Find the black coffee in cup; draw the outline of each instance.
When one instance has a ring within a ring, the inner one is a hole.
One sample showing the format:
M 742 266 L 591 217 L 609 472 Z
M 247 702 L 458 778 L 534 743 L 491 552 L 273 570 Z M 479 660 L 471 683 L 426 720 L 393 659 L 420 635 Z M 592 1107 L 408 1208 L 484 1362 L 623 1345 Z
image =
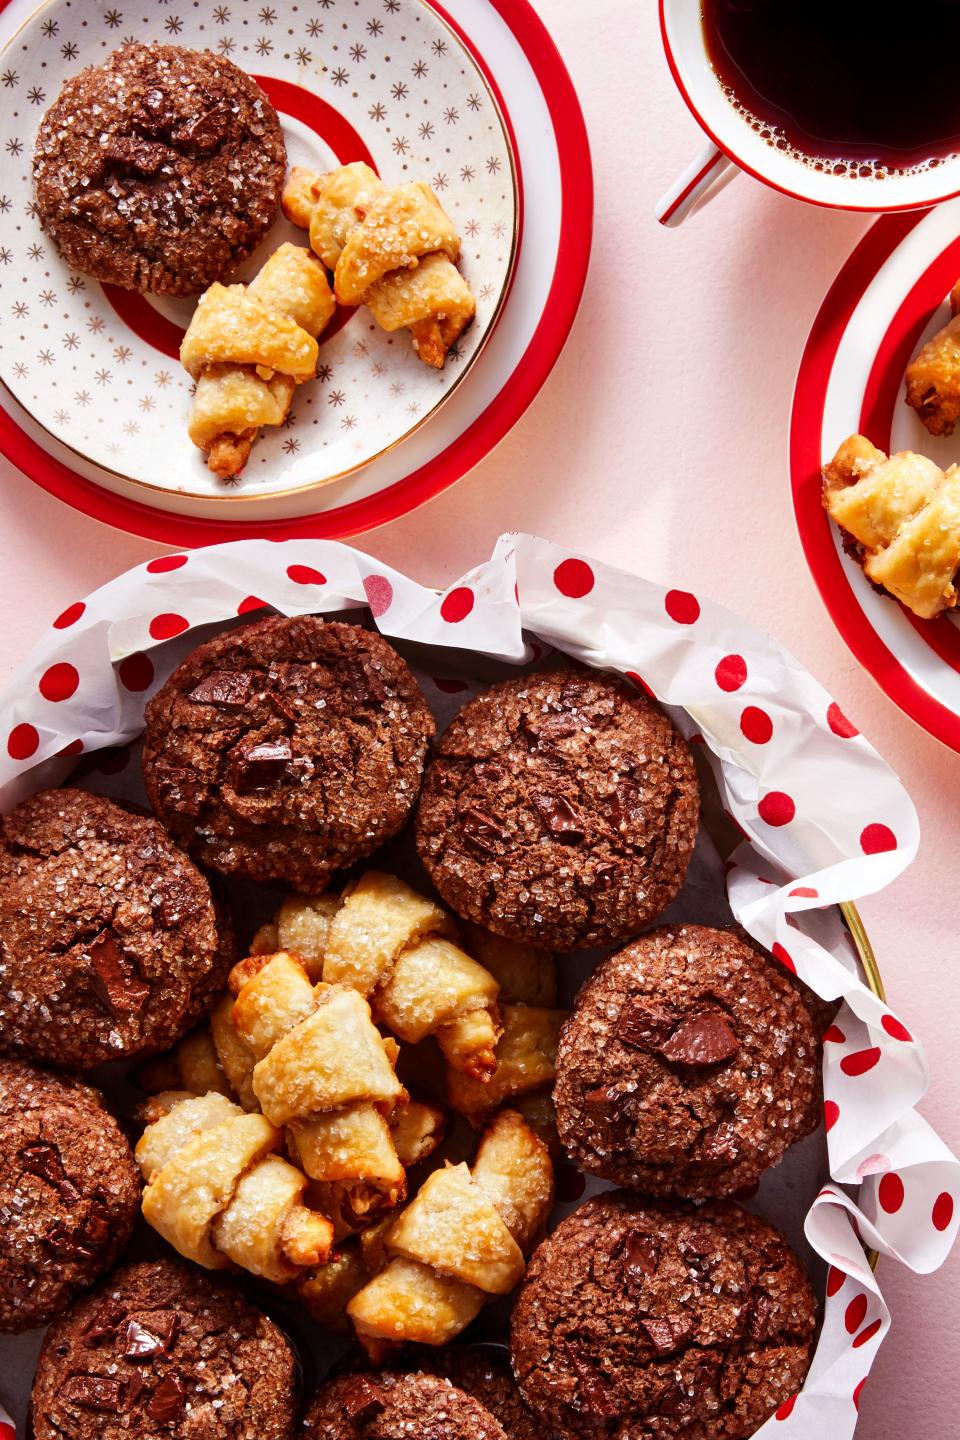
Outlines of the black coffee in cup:
M 960 0 L 924 0 L 920 3 L 901 3 L 897 0 L 701 0 L 704 33 L 709 58 L 728 97 L 766 141 L 822 171 L 874 177 L 935 166 L 960 153 Z

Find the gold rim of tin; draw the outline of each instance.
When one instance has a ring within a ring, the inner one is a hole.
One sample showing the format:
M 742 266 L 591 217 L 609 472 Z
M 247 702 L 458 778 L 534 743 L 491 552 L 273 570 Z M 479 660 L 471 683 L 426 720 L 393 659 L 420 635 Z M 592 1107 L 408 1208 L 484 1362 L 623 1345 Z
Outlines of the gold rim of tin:
M 16 394 L 4 376 L 0 374 L 0 387 L 43 434 L 79 460 L 126 485 L 160 496 L 179 497 L 222 505 L 263 505 L 275 500 L 308 493 L 356 475 L 410 438 L 432 419 L 460 387 L 480 358 L 499 323 L 514 279 L 519 249 L 521 206 L 517 156 L 500 102 L 480 64 L 468 45 L 428 0 L 416 0 L 453 39 L 459 48 L 465 52 L 490 103 L 501 129 L 509 164 L 514 203 L 510 253 L 502 285 L 489 321 L 473 354 L 451 384 L 425 414 L 400 435 L 373 454 L 335 474 L 286 488 L 253 494 L 223 494 L 200 492 L 159 485 L 119 471 L 90 456 L 49 428 Z M 47 9 L 64 4 L 64 0 L 44 0 L 26 17 L 0 49 L 0 59 L 24 31 Z M 91 483 L 129 500 L 138 498 L 104 485 L 102 480 L 82 476 Z M 153 509 L 173 514 L 167 506 L 142 501 Z

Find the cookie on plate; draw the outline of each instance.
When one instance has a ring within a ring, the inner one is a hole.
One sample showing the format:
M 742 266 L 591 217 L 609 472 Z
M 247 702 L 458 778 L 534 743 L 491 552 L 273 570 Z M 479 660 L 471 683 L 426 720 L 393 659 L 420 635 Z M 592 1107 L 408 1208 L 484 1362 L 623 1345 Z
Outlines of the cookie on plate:
M 322 891 L 332 873 L 364 857 L 402 828 L 416 800 L 434 721 L 415 679 L 399 654 L 376 632 L 307 615 L 293 618 L 276 616 L 218 635 L 192 652 L 147 705 L 143 763 L 147 790 L 155 810 L 177 840 L 206 866 L 266 883 L 279 882 L 306 893 Z
M 18 1331 L 44 1324 L 63 1309 L 78 1290 L 87 1286 L 113 1264 L 129 1240 L 140 1205 L 140 1180 L 130 1146 L 116 1121 L 103 1106 L 99 1093 L 86 1085 L 54 1075 L 19 1060 L 0 1060 L 0 1215 L 4 1232 L 0 1248 L 0 1331 Z
M 622 1440 L 643 1436 L 735 1440 L 754 1435 L 766 1419 L 801 1387 L 809 1365 L 817 1308 L 810 1282 L 784 1239 L 771 1225 L 728 1202 L 670 1206 L 619 1191 L 596 1196 L 563 1221 L 533 1256 L 513 1317 L 511 1347 L 514 1371 L 526 1399 L 550 1429 L 566 1435 Z
M 656 1195 L 674 1194 L 696 1199 L 734 1195 L 755 1183 L 765 1169 L 779 1161 L 792 1143 L 815 1130 L 820 1118 L 820 1053 L 815 1026 L 799 989 L 780 966 L 733 932 L 692 925 L 655 928 L 603 962 L 584 985 L 561 1034 L 554 1094 L 559 1136 L 571 1159 L 591 1174 Z
M 308 1408 L 303 1422 L 306 1440 L 432 1440 L 508 1440 L 505 1431 L 481 1402 L 441 1377 L 419 1373 L 404 1374 L 386 1373 L 343 1375 L 323 1386 Z
M 417 826 L 419 854 L 443 899 L 464 917 L 508 939 L 540 942 L 556 950 L 588 948 L 631 936 L 658 915 L 680 890 L 694 846 L 698 823 L 699 791 L 690 749 L 667 717 L 644 697 L 610 674 L 576 669 L 559 669 L 498 684 L 466 704 L 441 736 L 425 779 Z
M 0 825 L 0 1053 L 18 1052 L 55 1065 L 78 1069 L 167 1048 L 189 1028 L 223 987 L 233 959 L 229 931 L 221 933 L 209 884 L 156 820 L 79 789 L 41 791 L 15 808 Z
M 39 1359 L 32 1395 L 33 1440 L 170 1440 L 180 1436 L 208 1440 L 290 1440 L 294 1433 L 298 1395 L 297 1361 L 287 1338 L 274 1323 L 231 1288 L 177 1262 L 162 1260 L 131 1265 L 117 1270 L 93 1292 L 75 1303 L 47 1332 Z
M 259 244 L 276 217 L 286 169 L 286 152 L 277 114 L 259 85 L 223 55 L 166 45 L 127 43 L 100 64 L 86 68 L 68 80 L 40 124 L 34 156 L 35 195 L 40 221 L 68 266 L 127 289 L 182 295 L 202 291 L 213 281 L 227 277 Z

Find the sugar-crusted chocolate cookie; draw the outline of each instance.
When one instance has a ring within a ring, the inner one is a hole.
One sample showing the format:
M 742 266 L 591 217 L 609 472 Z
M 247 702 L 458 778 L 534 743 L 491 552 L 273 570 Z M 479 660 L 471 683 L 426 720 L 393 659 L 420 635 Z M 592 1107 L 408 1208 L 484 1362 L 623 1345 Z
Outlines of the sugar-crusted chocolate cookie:
M 202 291 L 214 280 L 227 278 L 263 239 L 277 213 L 286 167 L 285 146 L 276 112 L 259 85 L 224 56 L 175 46 L 129 43 L 112 53 L 102 65 L 88 67 L 68 80 L 40 124 L 34 156 L 35 194 L 41 224 L 71 267 L 124 288 L 181 295 Z
M 297 1366 L 292 1348 L 280 1328 L 232 1289 L 180 1263 L 163 1260 L 128 1266 L 117 1271 L 52 1325 L 41 1349 L 32 1395 L 33 1440 L 170 1440 L 290 1440 L 294 1433 L 297 1407 Z
M 618 1191 L 594 1197 L 561 1223 L 533 1256 L 513 1317 L 511 1349 L 514 1371 L 527 1401 L 556 1433 L 607 1440 L 643 1440 L 678 1436 L 685 1440 L 744 1440 L 801 1387 L 807 1371 L 816 1320 L 816 1304 L 809 1281 L 784 1239 L 773 1227 L 726 1201 L 694 1206 L 670 1206 Z
M 186 1030 L 223 985 L 233 957 L 228 933 L 220 934 L 209 884 L 156 820 L 79 789 L 41 791 L 11 811 L 0 826 L 0 1053 L 18 1052 L 60 1066 L 83 1069 L 99 1063 L 166 1048 Z
M 16 1060 L 0 1060 L 0 1331 L 19 1331 L 46 1323 L 115 1261 L 129 1240 L 139 1208 L 141 1179 L 123 1132 L 94 1089 Z
M 443 899 L 465 917 L 507 938 L 540 942 L 559 950 L 587 948 L 630 936 L 660 913 L 680 890 L 694 845 L 698 822 L 699 789 L 689 748 L 667 717 L 643 697 L 609 674 L 562 668 L 498 684 L 466 704 L 440 738 L 425 778 L 417 825 L 417 841 L 422 860 Z
M 445 1377 L 458 1388 L 479 1400 L 500 1424 L 510 1440 L 546 1440 L 546 1432 L 523 1398 L 512 1372 L 506 1350 L 494 1345 L 449 1345 L 436 1349 L 419 1346 L 411 1360 L 411 1366 Z
M 799 990 L 777 963 L 732 932 L 691 925 L 656 928 L 604 961 L 584 985 L 561 1034 L 554 1094 L 559 1136 L 571 1159 L 592 1174 L 654 1194 L 675 1194 L 695 1199 L 733 1195 L 750 1185 L 798 1139 L 815 1129 L 820 1116 L 820 1061 L 816 1029 Z
M 195 649 L 147 705 L 144 756 L 145 783 L 153 805 L 176 839 L 207 866 L 263 882 L 280 882 L 307 893 L 322 890 L 332 873 L 369 854 L 403 826 L 416 800 L 433 719 L 414 677 L 401 657 L 380 635 L 353 625 L 326 622 L 314 616 L 274 617 L 221 634 Z
M 442 1378 L 417 1372 L 408 1374 L 386 1373 L 343 1375 L 323 1386 L 306 1411 L 303 1431 L 308 1440 L 413 1440 L 506 1440 L 505 1431 L 480 1401 Z

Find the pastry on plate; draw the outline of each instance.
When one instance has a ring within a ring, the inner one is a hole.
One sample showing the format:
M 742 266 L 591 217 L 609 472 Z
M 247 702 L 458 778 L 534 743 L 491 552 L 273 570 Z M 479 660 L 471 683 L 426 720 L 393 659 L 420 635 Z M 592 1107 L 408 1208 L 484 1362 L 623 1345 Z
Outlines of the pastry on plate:
M 279 246 L 248 285 L 214 283 L 202 295 L 180 346 L 180 361 L 196 382 L 188 430 L 192 442 L 206 454 L 208 468 L 222 479 L 233 478 L 243 470 L 261 427 L 282 425 L 290 409 L 296 387 L 315 376 L 318 352 L 317 339 L 334 315 L 335 302 L 323 267 L 310 250 L 287 243 Z
M 155 819 L 126 809 L 103 797 L 73 789 L 41 791 L 11 810 L 0 826 L 0 969 L 5 981 L 0 999 L 0 1052 L 14 1051 L 53 1064 L 84 1070 L 100 1063 L 165 1049 L 194 1025 L 222 988 L 233 959 L 232 938 L 217 909 L 208 882 Z
M 729 1202 L 671 1207 L 617 1190 L 595 1197 L 563 1220 L 533 1256 L 512 1318 L 512 1367 L 528 1404 L 553 1434 L 607 1440 L 683 1436 L 746 1440 L 801 1387 L 808 1370 L 818 1309 L 810 1282 L 783 1237 L 773 1227 Z
M 408 1436 L 417 1440 L 509 1440 L 506 1432 L 486 1407 L 476 1398 L 444 1378 L 419 1372 L 407 1373 L 376 1372 L 339 1376 L 323 1386 L 307 1408 L 303 1424 L 303 1440 L 397 1440 Z
M 375 631 L 305 615 L 291 618 L 277 616 L 222 633 L 195 648 L 147 704 L 143 762 L 146 788 L 154 809 L 171 833 L 202 863 L 223 872 L 312 894 L 324 889 L 332 874 L 366 856 L 403 827 L 414 807 L 434 721 L 411 670 L 392 646 Z
M 115 1262 L 129 1240 L 139 1208 L 140 1184 L 134 1157 L 123 1133 L 96 1090 L 17 1060 L 0 1060 L 0 1214 L 4 1230 L 0 1258 L 0 1331 L 20 1331 L 42 1325 L 61 1312 L 78 1290 L 86 1287 Z
M 379 325 L 389 333 L 408 327 L 417 356 L 432 368 L 442 368 L 448 351 L 475 316 L 475 299 L 456 265 L 460 252 L 460 238 L 432 188 L 420 181 L 389 188 L 365 162 L 354 162 L 320 176 L 295 166 L 283 191 L 283 212 L 292 223 L 309 230 L 311 247 L 334 276 L 335 296 L 341 305 L 367 305 Z
M 815 1130 L 821 1119 L 820 1051 L 813 1021 L 798 989 L 783 967 L 732 932 L 692 925 L 655 928 L 601 964 L 582 988 L 561 1037 L 554 1094 L 559 1135 L 569 1157 L 590 1174 L 653 1194 L 701 1199 L 732 1196 L 756 1183 L 765 1170 L 779 1161 L 791 1144 Z
M 562 668 L 503 682 L 478 695 L 460 710 L 438 741 L 425 777 L 417 821 L 417 849 L 441 897 L 460 915 L 501 936 L 561 950 L 590 948 L 631 936 L 657 916 L 680 890 L 694 846 L 699 817 L 699 791 L 690 748 L 665 714 L 620 678 L 600 671 Z
M 31 1398 L 33 1440 L 182 1440 L 192 1436 L 199 1440 L 294 1440 L 299 1403 L 298 1360 L 282 1329 L 235 1290 L 186 1265 L 167 1259 L 124 1266 L 60 1317 L 48 1330 L 40 1355 Z
M 913 408 L 928 431 L 934 435 L 951 435 L 960 416 L 960 282 L 951 290 L 950 301 L 952 318 L 921 350 L 908 367 L 906 373 L 906 403 Z
M 960 469 L 954 464 L 946 471 L 919 453 L 903 452 L 888 456 L 860 434 L 846 439 L 823 471 L 823 504 L 844 533 L 844 548 L 861 564 L 866 576 L 875 586 L 883 588 L 921 619 L 931 619 L 957 605 L 956 573 L 960 567 Z
M 99 65 L 86 68 L 68 80 L 40 124 L 34 158 L 34 182 L 39 219 L 68 265 L 99 280 L 135 290 L 182 295 L 198 293 L 215 280 L 226 278 L 260 243 L 276 216 L 286 169 L 285 145 L 276 112 L 259 85 L 223 55 L 174 46 L 129 42 Z

